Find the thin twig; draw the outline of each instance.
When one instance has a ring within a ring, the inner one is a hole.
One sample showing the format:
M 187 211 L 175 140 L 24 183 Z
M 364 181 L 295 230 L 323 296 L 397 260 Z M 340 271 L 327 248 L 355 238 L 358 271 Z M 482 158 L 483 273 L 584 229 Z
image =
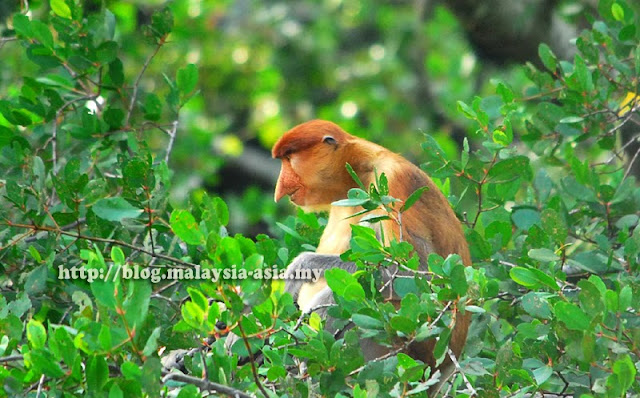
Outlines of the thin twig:
M 46 226 L 23 224 L 9 223 L 5 221 L 7 225 L 18 228 L 29 229 L 35 231 L 45 231 L 72 237 L 78 239 L 82 239 L 94 242 L 108 243 L 108 244 L 125 247 L 130 249 L 135 250 L 153 257 L 165 260 L 183 267 L 177 267 L 179 268 L 189 268 L 196 267 L 196 264 L 159 253 L 154 253 L 145 249 L 126 242 L 114 239 L 88 236 L 76 233 L 73 233 L 58 229 Z
M 624 180 L 628 177 L 631 172 L 633 165 L 637 159 L 640 153 L 640 147 L 635 153 L 634 155 L 630 161 L 624 174 L 623 179 Z
M 167 381 L 172 380 L 191 384 L 196 386 L 202 390 L 212 391 L 235 398 L 253 398 L 255 397 L 242 391 L 217 383 L 208 380 L 202 379 L 176 372 L 172 372 L 165 375 L 162 380 L 162 384 L 166 384 Z
M 467 388 L 470 392 L 471 396 L 476 396 L 477 392 L 473 387 L 466 376 L 461 367 L 455 355 L 451 349 L 452 348 L 448 348 L 448 353 L 449 357 L 453 363 L 458 373 L 461 374 L 464 381 L 467 387 Z
M 482 206 L 483 198 L 482 189 L 488 178 L 490 170 L 492 169 L 496 162 L 498 158 L 499 150 L 494 154 L 493 158 L 488 166 L 484 171 L 484 175 L 481 181 L 477 182 L 478 188 L 477 194 L 478 198 L 478 210 L 470 227 L 471 229 L 475 229 L 477 223 L 481 214 L 486 211 L 490 211 L 490 209 L 485 209 L 483 210 Z
M 38 383 L 38 386 L 36 394 L 36 398 L 38 398 L 41 396 L 42 390 L 43 385 L 45 380 L 45 376 L 43 373 Z
M 129 123 L 137 97 L 139 86 L 141 79 L 153 58 L 155 57 L 165 42 L 166 36 L 165 36 L 160 39 L 153 53 L 148 56 L 144 64 L 135 81 L 133 86 L 133 90 L 127 113 L 125 119 L 124 124 L 125 128 L 129 126 Z
M 24 359 L 23 355 L 9 355 L 11 356 L 1 357 L 0 358 L 0 363 L 3 363 L 15 361 L 23 361 Z
M 175 120 L 172 124 L 172 126 L 171 131 L 167 132 L 169 136 L 169 141 L 165 157 L 165 163 L 168 165 L 169 158 L 173 147 L 177 132 L 178 122 L 178 120 Z
M 368 362 L 368 363 L 380 361 L 388 358 L 401 352 L 407 348 L 411 344 L 415 341 L 415 335 L 412 339 L 406 340 L 404 344 L 398 348 L 391 351 L 383 355 Z M 453 302 L 448 301 L 444 308 L 440 312 L 436 318 L 431 322 L 429 323 L 429 327 L 433 326 L 438 322 L 446 312 Z M 367 364 L 366 364 L 352 371 L 348 376 L 353 376 L 363 370 Z
M 242 327 L 241 322 L 237 322 L 237 326 L 241 334 L 243 341 L 248 353 L 249 357 L 251 370 L 254 378 L 254 380 L 260 391 L 261 391 L 265 398 L 268 398 L 269 396 L 267 392 L 261 382 L 255 365 L 255 358 L 249 344 L 247 336 Z

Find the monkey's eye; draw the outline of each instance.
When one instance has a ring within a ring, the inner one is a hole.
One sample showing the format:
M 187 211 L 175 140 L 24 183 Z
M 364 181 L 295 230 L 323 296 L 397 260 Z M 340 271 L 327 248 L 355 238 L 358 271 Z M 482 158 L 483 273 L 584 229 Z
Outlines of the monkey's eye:
M 323 142 L 332 145 L 336 145 L 337 143 L 337 141 L 331 136 L 326 136 L 323 138 Z

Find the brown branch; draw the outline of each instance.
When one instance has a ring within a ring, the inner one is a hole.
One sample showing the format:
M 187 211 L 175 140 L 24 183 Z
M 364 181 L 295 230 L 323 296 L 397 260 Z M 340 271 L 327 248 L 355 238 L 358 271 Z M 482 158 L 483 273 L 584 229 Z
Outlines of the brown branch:
M 174 372 L 165 374 L 162 380 L 163 385 L 170 380 L 187 383 L 197 386 L 201 390 L 213 391 L 222 394 L 235 398 L 254 398 L 253 396 L 237 389 L 207 380 L 198 378 L 180 373 Z
M 196 264 L 178 259 L 177 258 L 159 253 L 155 253 L 145 249 L 126 242 L 114 239 L 88 236 L 77 233 L 68 232 L 61 229 L 46 226 L 25 224 L 18 224 L 7 221 L 3 222 L 9 226 L 18 228 L 29 229 L 35 231 L 44 231 L 72 237 L 78 239 L 82 239 L 94 242 L 108 243 L 109 244 L 124 247 L 141 252 L 155 258 L 162 259 L 178 265 L 180 265 L 176 268 L 191 268 L 196 266 Z
M 11 356 L 1 357 L 0 358 L 0 363 L 3 363 L 15 361 L 20 361 L 24 360 L 24 359 L 23 355 L 9 355 Z
M 463 371 L 454 353 L 451 349 L 452 348 L 448 348 L 448 355 L 455 367 L 457 372 L 461 375 L 465 383 L 467 388 L 472 396 L 478 396 L 477 392 L 473 387 Z
M 475 227 L 478 221 L 480 216 L 484 211 L 488 211 L 490 209 L 485 209 L 483 210 L 482 206 L 482 202 L 483 198 L 482 191 L 483 186 L 487 181 L 488 176 L 491 169 L 495 164 L 498 158 L 499 150 L 494 155 L 488 167 L 484 170 L 484 175 L 481 181 L 477 182 L 477 186 L 478 190 L 477 192 L 478 198 L 478 210 L 471 225 L 471 229 L 475 229 Z
M 124 124 L 125 128 L 129 126 L 129 123 L 137 97 L 140 81 L 145 72 L 150 64 L 152 60 L 157 54 L 162 46 L 164 45 L 166 39 L 166 35 L 160 39 L 153 53 L 148 56 L 143 66 L 134 83 L 133 90 L 127 113 L 125 119 Z
M 239 330 L 245 346 L 249 355 L 250 365 L 255 382 L 259 389 L 261 391 L 265 398 L 270 398 L 268 393 L 262 384 L 259 378 L 255 364 L 255 357 L 254 357 L 250 346 L 248 340 L 247 336 L 243 329 L 240 321 L 236 324 Z

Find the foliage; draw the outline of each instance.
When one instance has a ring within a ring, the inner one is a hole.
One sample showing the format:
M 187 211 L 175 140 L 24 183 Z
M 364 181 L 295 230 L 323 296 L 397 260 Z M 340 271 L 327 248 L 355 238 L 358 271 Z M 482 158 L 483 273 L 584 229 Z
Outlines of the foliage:
M 457 257 L 429 256 L 427 271 L 415 271 L 415 278 L 397 278 L 393 287 L 403 298 L 399 310 L 382 300 L 379 265 L 396 265 L 415 270 L 418 264 L 407 242 L 379 242 L 370 228 L 353 226 L 351 250 L 343 255 L 361 266 L 355 274 L 333 269 L 326 277 L 338 304 L 328 310 L 340 327 L 354 326 L 337 337 L 325 331 L 318 314 L 300 315 L 290 295 L 282 293 L 281 271 L 300 251 L 312 249 L 326 220 L 303 212 L 279 224 L 287 236 L 279 241 L 262 234 L 253 239 L 226 230 L 232 215 L 224 199 L 198 193 L 187 205 L 176 207 L 169 199 L 175 179 L 169 163 L 176 140 L 181 140 L 181 115 L 190 100 L 198 101 L 199 68 L 192 64 L 154 74 L 155 88 L 140 84 L 173 33 L 173 10 L 156 10 L 144 30 L 147 53 L 140 59 L 125 57 L 114 14 L 107 7 L 93 13 L 72 1 L 50 0 L 49 13 L 31 17 L 17 12 L 11 20 L 17 43 L 30 62 L 21 75 L 20 85 L 0 99 L 0 268 L 0 378 L 5 396 L 39 395 L 156 396 L 173 389 L 180 397 L 201 396 L 205 390 L 226 394 L 278 396 L 423 396 L 439 375 L 425 365 L 401 353 L 365 363 L 357 341 L 364 336 L 383 344 L 437 337 L 436 358 L 452 357 L 446 346 L 458 312 L 475 313 L 466 350 L 447 386 L 446 396 L 523 396 L 527 393 L 612 397 L 640 393 L 640 239 L 639 220 L 640 190 L 623 161 L 617 132 L 638 113 L 638 84 L 640 73 L 640 35 L 633 9 L 621 1 L 601 1 L 601 17 L 577 39 L 574 62 L 560 60 L 543 44 L 538 52 L 546 71 L 528 64 L 524 69 L 529 82 L 523 94 L 506 80 L 495 81 L 495 95 L 458 103 L 459 111 L 476 126 L 455 156 L 430 135 L 423 136 L 423 165 L 450 200 L 465 226 L 475 265 L 464 268 Z M 403 205 L 390 197 L 383 174 L 374 186 L 352 190 L 341 205 L 358 205 L 367 210 L 382 209 L 396 222 L 420 191 Z M 161 357 L 176 349 L 187 349 L 181 374 L 163 368 Z M 240 337 L 228 354 L 223 343 L 230 332 Z

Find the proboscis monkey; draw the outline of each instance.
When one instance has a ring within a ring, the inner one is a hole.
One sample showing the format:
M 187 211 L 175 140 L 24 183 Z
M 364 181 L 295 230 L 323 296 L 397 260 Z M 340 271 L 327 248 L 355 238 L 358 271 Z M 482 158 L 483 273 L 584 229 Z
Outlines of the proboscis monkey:
M 291 273 L 300 268 L 325 270 L 337 267 L 353 272 L 357 269 L 354 263 L 342 261 L 338 256 L 349 248 L 351 233 L 351 224 L 360 223 L 360 217 L 347 218 L 363 209 L 359 207 L 344 207 L 332 206 L 332 202 L 347 198 L 348 190 L 358 186 L 345 167 L 348 162 L 366 187 L 375 182 L 375 174 L 385 173 L 389 182 L 389 195 L 404 201 L 411 193 L 424 186 L 428 188 L 414 205 L 402 214 L 402 238 L 412 244 L 421 260 L 421 267 L 425 267 L 429 253 L 436 253 L 444 257 L 454 253 L 460 255 L 465 266 L 471 264 L 470 254 L 461 225 L 445 197 L 425 173 L 406 159 L 378 145 L 347 133 L 334 123 L 321 120 L 314 120 L 299 125 L 285 133 L 272 149 L 273 157 L 281 160 L 282 164 L 275 191 L 276 202 L 287 194 L 293 203 L 307 211 L 329 211 L 328 222 L 315 253 L 301 253 L 289 266 L 286 273 Z M 308 312 L 322 304 L 334 303 L 333 294 L 322 277 L 314 283 L 288 279 L 285 284 L 285 291 L 290 292 L 302 310 Z M 466 339 L 470 316 L 469 312 L 457 314 L 449 346 L 456 356 L 460 355 Z M 432 353 L 435 341 L 429 340 L 411 345 L 408 354 L 429 364 L 433 370 L 435 363 Z M 374 227 L 383 229 L 385 238 L 400 238 L 399 224 L 391 220 L 386 220 Z M 362 344 L 365 360 L 375 359 L 391 349 L 374 344 Z M 440 368 L 447 366 L 451 369 L 450 361 L 446 360 Z M 326 317 L 326 310 L 318 312 Z

